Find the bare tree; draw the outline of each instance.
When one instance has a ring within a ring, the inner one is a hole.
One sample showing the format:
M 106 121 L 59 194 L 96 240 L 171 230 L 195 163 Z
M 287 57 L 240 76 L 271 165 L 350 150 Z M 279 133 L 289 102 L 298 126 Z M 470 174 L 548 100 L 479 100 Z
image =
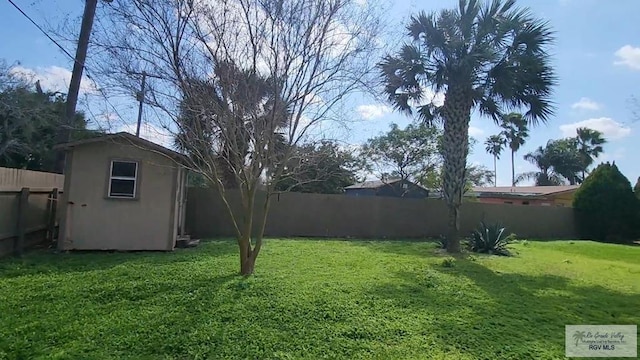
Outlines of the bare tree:
M 232 219 L 240 252 L 240 272 L 246 276 L 252 273 L 263 242 L 263 234 L 272 194 L 296 146 L 311 137 L 320 135 L 326 121 L 339 120 L 341 115 L 335 108 L 353 91 L 366 86 L 373 73 L 380 24 L 375 7 L 351 0 L 116 0 L 106 10 L 106 15 L 97 21 L 94 45 L 100 49 L 90 64 L 101 69 L 103 84 L 116 86 L 134 93 L 139 85 L 133 75 L 145 71 L 156 75 L 144 100 L 156 110 L 157 120 L 167 130 L 178 136 L 179 148 L 191 157 L 190 168 L 202 174 L 218 191 Z M 238 188 L 243 203 L 238 211 L 231 203 L 228 188 L 230 184 Z M 256 196 L 263 189 L 267 196 Z

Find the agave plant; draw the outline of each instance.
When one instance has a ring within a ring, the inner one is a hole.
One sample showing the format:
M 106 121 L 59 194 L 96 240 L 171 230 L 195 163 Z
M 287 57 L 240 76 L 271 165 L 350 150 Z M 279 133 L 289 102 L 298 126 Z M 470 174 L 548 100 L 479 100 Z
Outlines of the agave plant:
M 511 255 L 506 247 L 509 242 L 508 238 L 505 234 L 505 227 L 504 227 L 497 223 L 493 224 L 487 224 L 481 221 L 480 225 L 472 234 L 469 244 L 471 252 L 484 253 L 507 256 Z

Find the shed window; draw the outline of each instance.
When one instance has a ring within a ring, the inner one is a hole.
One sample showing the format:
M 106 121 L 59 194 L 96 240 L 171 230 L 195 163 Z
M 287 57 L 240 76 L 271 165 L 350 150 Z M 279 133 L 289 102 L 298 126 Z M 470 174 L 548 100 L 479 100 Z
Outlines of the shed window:
M 134 198 L 136 193 L 138 169 L 138 163 L 130 161 L 111 161 L 109 191 L 109 197 L 118 198 Z

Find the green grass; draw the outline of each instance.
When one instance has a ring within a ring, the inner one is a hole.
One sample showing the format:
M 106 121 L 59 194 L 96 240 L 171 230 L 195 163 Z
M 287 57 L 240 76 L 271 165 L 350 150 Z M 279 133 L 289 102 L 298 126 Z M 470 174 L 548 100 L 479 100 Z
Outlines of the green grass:
M 438 255 L 433 244 L 420 242 L 381 242 L 310 240 L 267 240 L 252 278 L 244 279 L 235 275 L 238 268 L 237 249 L 232 241 L 203 242 L 198 248 L 166 253 L 86 253 L 56 254 L 33 252 L 21 259 L 0 260 L 0 359 L 160 359 L 233 358 L 262 359 L 402 359 L 423 358 L 446 359 L 549 359 L 564 358 L 564 324 L 640 324 L 640 247 L 581 242 L 531 242 L 514 245 L 515 257 L 472 256 L 456 259 Z

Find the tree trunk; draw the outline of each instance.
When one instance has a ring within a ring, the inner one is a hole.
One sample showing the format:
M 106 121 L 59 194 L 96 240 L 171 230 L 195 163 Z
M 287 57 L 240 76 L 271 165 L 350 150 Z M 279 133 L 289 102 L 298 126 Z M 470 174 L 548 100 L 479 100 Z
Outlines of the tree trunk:
M 468 100 L 464 90 L 456 87 L 449 87 L 446 97 L 443 110 L 444 123 L 443 146 L 443 154 L 444 162 L 443 166 L 444 190 L 444 195 L 448 208 L 447 252 L 460 253 L 459 223 L 460 208 L 464 189 L 465 179 L 466 160 L 468 153 L 468 132 L 472 102 Z
M 237 238 L 240 252 L 240 274 L 244 276 L 248 276 L 252 274 L 254 270 L 255 263 L 259 250 L 259 249 L 252 249 L 251 236 L 253 229 L 254 205 L 255 204 L 256 188 L 241 187 L 241 193 L 243 196 L 243 221 L 238 240 Z
M 447 245 L 446 250 L 450 253 L 460 253 L 461 249 L 459 237 L 459 209 L 460 203 L 455 206 L 448 206 L 448 224 Z
M 257 253 L 251 249 L 251 245 L 250 240 L 247 240 L 246 246 L 244 251 L 242 250 L 242 246 L 241 244 L 240 259 L 240 274 L 243 276 L 247 276 L 252 275 L 254 271 L 255 263 L 257 257 Z
M 512 150 L 511 152 L 511 156 L 512 174 L 512 186 L 514 187 L 516 186 L 515 177 L 515 164 L 514 159 L 515 151 Z
M 497 156 L 494 155 L 494 187 L 497 187 Z

